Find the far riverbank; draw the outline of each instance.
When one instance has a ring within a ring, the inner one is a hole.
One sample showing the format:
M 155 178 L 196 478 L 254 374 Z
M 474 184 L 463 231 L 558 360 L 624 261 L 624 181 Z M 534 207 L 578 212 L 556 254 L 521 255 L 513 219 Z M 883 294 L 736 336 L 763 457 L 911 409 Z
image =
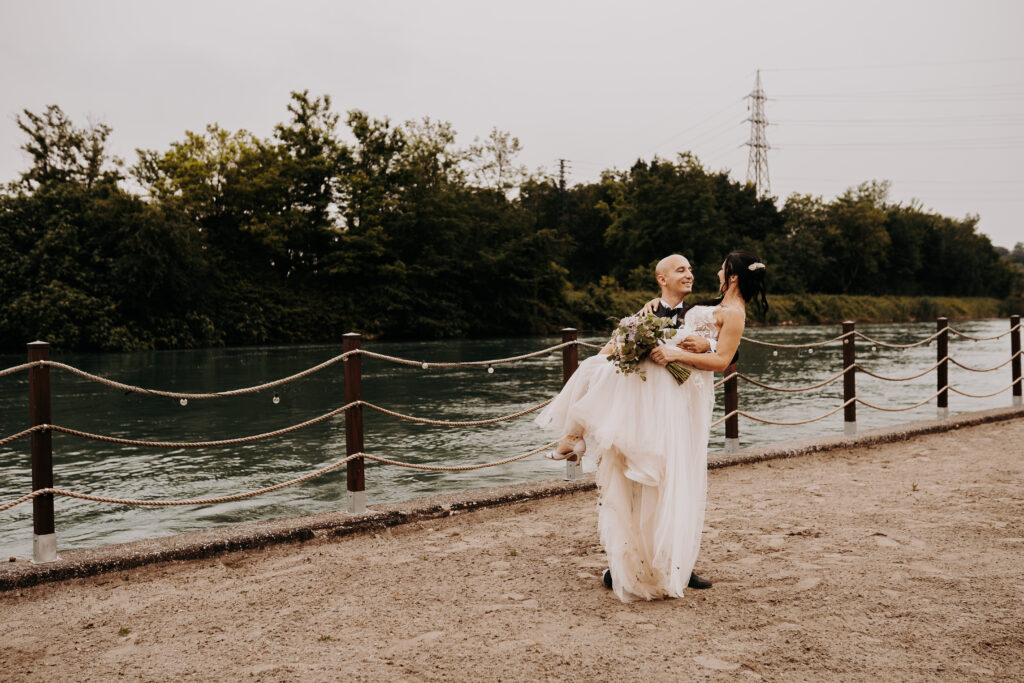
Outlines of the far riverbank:
M 805 293 L 768 295 L 769 309 L 763 321 L 750 316 L 749 325 L 796 325 L 837 324 L 849 319 L 862 323 L 914 322 L 931 321 L 942 316 L 955 320 L 995 318 L 1024 313 L 1024 302 L 1014 299 L 1003 300 L 989 297 L 873 296 Z M 590 286 L 569 292 L 570 310 L 574 311 L 576 320 L 565 323 L 585 329 L 603 330 L 609 327 L 609 317 L 620 317 L 634 312 L 656 294 L 646 290 L 629 290 L 613 287 Z M 694 292 L 687 300 L 695 302 L 709 300 L 717 296 L 712 292 Z

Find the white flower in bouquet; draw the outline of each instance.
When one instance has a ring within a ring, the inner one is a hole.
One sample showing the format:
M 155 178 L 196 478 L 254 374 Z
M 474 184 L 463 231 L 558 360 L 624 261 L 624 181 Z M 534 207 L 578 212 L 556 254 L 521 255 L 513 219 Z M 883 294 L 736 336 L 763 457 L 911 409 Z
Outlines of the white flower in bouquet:
M 640 368 L 641 363 L 650 353 L 655 348 L 664 341 L 672 337 L 677 331 L 669 319 L 650 314 L 627 316 L 621 319 L 612 334 L 613 350 L 608 359 L 622 374 L 637 374 L 646 382 L 646 375 Z M 685 382 L 691 371 L 678 361 L 672 361 L 665 367 L 680 385 Z

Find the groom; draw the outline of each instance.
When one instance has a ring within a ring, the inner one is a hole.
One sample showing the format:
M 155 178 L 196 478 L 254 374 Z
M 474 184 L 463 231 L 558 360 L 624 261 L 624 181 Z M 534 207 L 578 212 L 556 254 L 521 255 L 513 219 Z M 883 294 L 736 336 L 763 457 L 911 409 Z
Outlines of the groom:
M 685 313 L 693 306 L 685 303 L 685 298 L 692 292 L 693 274 L 689 260 L 678 254 L 674 254 L 661 259 L 655 269 L 656 280 L 661 290 L 661 297 L 657 305 L 651 310 L 655 315 L 671 319 L 677 328 L 682 327 Z M 712 342 L 705 338 L 697 335 L 690 335 L 679 345 L 683 350 L 700 353 L 715 350 Z
M 693 274 L 689 261 L 681 255 L 674 254 L 661 259 L 655 269 L 655 278 L 661 290 L 661 300 L 653 307 L 652 312 L 660 317 L 669 318 L 677 328 L 682 327 L 685 312 L 693 306 L 685 304 L 684 299 L 692 292 Z M 713 342 L 698 335 L 690 335 L 679 344 L 683 350 L 699 353 L 715 350 Z M 712 582 L 702 578 L 692 572 L 687 587 L 694 589 L 707 589 L 712 587 Z M 610 570 L 606 569 L 603 575 L 604 584 L 608 589 L 612 589 L 612 579 Z

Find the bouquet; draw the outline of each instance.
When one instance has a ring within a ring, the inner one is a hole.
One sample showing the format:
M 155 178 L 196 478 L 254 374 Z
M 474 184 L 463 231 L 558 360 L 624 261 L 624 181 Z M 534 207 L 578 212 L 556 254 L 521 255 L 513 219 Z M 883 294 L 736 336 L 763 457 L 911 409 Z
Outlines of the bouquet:
M 641 362 L 664 340 L 673 336 L 677 332 L 669 318 L 662 318 L 652 314 L 629 316 L 621 319 L 612 334 L 613 350 L 607 359 L 623 374 L 637 374 L 646 382 L 646 375 L 639 367 Z M 688 378 L 691 371 L 678 361 L 672 361 L 665 367 L 681 386 Z

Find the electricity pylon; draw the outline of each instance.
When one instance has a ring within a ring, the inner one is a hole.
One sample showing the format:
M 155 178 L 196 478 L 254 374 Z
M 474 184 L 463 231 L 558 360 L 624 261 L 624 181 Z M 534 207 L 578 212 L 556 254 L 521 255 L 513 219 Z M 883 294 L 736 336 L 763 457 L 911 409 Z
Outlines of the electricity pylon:
M 751 122 L 750 140 L 744 144 L 750 148 L 748 162 L 747 181 L 754 183 L 757 196 L 762 199 L 770 194 L 770 183 L 767 154 L 769 147 L 765 133 L 768 123 L 765 113 L 765 102 L 767 98 L 761 85 L 760 71 L 757 70 L 754 89 L 747 97 L 750 101 L 748 105 L 751 115 L 747 120 Z

